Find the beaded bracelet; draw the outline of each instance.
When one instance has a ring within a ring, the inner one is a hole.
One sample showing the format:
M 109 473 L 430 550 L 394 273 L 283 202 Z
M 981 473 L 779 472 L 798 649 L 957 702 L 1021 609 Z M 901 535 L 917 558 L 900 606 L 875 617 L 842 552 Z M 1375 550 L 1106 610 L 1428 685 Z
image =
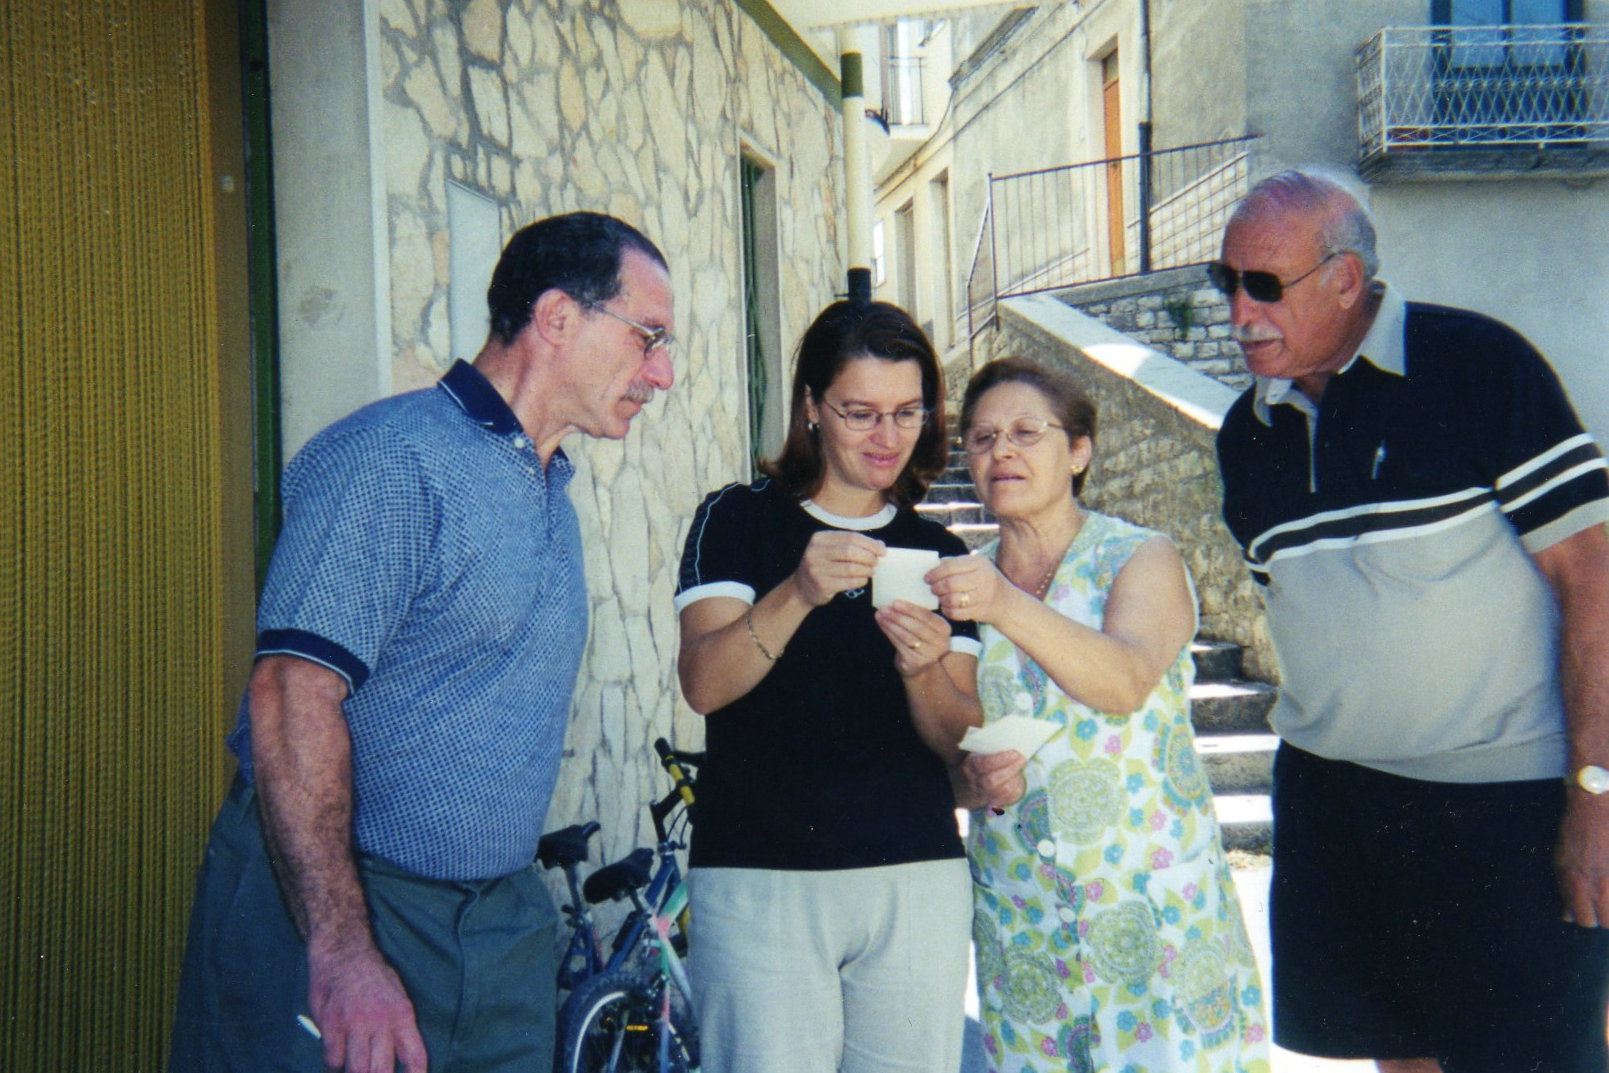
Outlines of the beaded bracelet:
M 774 654 L 768 650 L 758 636 L 752 621 L 752 605 L 745 611 L 744 622 L 748 633 L 755 646 L 768 661 L 775 662 L 780 659 L 781 652 Z

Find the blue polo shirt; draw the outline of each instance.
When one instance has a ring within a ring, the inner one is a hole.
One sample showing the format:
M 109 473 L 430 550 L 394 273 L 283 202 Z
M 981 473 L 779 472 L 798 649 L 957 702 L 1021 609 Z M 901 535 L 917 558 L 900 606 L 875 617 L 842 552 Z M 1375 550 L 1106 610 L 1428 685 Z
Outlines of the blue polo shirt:
M 574 467 L 560 450 L 545 469 L 512 410 L 477 370 L 459 361 L 435 388 L 380 400 L 327 428 L 307 444 L 286 469 L 282 482 L 285 519 L 259 608 L 257 655 L 290 654 L 340 673 L 350 688 L 343 709 L 352 736 L 356 848 L 433 879 L 480 879 L 512 873 L 532 861 L 558 771 L 571 699 L 588 626 L 578 522 L 566 492 Z M 251 779 L 250 719 L 244 700 L 230 744 Z

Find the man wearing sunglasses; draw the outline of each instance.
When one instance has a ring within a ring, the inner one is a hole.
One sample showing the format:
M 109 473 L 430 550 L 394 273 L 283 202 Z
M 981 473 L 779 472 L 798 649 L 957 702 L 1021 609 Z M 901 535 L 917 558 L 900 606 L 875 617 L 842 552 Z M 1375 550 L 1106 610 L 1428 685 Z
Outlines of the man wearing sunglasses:
M 285 520 L 259 606 L 257 658 L 230 745 L 240 761 L 235 785 L 214 826 L 197 886 L 170 1061 L 173 1072 L 306 1069 L 377 1073 L 544 1071 L 552 1068 L 556 911 L 532 862 L 556 779 L 588 619 L 579 524 L 566 490 L 575 470 L 559 444 L 574 431 L 618 440 L 656 391 L 671 387 L 672 294 L 664 256 L 640 232 L 609 216 L 573 212 L 522 228 L 504 249 L 488 290 L 491 334 L 473 363 L 457 362 L 435 387 L 378 401 L 324 430 L 296 455 L 283 476 Z
M 1609 616 L 1609 470 L 1544 359 L 1514 330 L 1476 313 L 1407 301 L 1376 277 L 1375 228 L 1358 200 L 1334 180 L 1294 170 L 1261 181 L 1234 212 L 1209 278 L 1230 300 L 1233 332 L 1257 381 L 1230 409 L 1218 438 L 1226 520 L 1263 590 L 1284 681 L 1271 721 L 1282 738 L 1274 778 L 1273 980 L 1276 1041 L 1293 1050 L 1340 1058 L 1374 1058 L 1384 1071 L 1604 1070 L 1609 964 Z

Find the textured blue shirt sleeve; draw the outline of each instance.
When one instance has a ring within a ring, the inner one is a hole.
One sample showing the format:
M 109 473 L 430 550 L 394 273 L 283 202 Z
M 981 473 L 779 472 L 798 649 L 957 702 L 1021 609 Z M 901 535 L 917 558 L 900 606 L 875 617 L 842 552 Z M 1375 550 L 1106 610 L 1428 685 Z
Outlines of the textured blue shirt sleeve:
M 274 555 L 258 616 L 259 654 L 281 651 L 326 664 L 346 677 L 353 692 L 362 687 L 388 639 L 406 615 L 414 595 L 423 584 L 437 506 L 406 443 L 373 427 L 334 431 L 311 442 L 288 467 L 283 483 L 285 523 Z

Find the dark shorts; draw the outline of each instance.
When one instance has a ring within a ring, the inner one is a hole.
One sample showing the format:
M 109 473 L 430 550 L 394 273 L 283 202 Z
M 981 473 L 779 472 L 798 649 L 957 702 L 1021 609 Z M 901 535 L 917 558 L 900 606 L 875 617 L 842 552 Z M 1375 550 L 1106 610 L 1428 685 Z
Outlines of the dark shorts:
M 545 884 L 534 868 L 496 879 L 458 883 L 415 877 L 377 859 L 364 858 L 359 865 L 376 943 L 399 974 L 413 1004 L 432 1073 L 551 1073 L 554 1026 L 557 914 Z M 296 1019 L 308 1011 L 306 951 L 282 898 L 265 851 L 253 792 L 237 780 L 213 827 L 198 880 L 179 991 L 169 1069 L 173 1073 L 321 1073 L 323 1047 Z
M 1609 932 L 1565 925 L 1551 859 L 1564 801 L 1563 780 L 1484 784 L 1437 783 L 1403 778 L 1349 763 L 1326 760 L 1282 743 L 1276 758 L 1274 800 L 1274 871 L 1270 900 L 1275 1041 L 1289 1050 L 1337 1058 L 1439 1058 L 1447 1073 L 1538 1071 L 1601 1073 L 1609 1066 L 1605 1043 L 1606 1003 L 1609 999 Z

